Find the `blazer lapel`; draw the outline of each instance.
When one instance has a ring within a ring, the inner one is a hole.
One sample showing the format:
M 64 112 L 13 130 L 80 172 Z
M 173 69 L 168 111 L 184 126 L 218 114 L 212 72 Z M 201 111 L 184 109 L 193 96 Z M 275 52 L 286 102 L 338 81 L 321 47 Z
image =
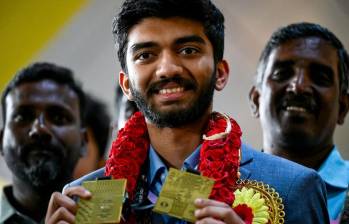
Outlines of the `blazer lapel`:
M 252 161 L 253 163 L 253 155 L 251 150 L 253 150 L 254 149 L 250 149 L 249 146 L 248 146 L 243 143 L 241 146 L 241 156 L 240 167 L 241 179 L 247 179 L 251 176 L 251 172 L 248 168 L 248 166 Z

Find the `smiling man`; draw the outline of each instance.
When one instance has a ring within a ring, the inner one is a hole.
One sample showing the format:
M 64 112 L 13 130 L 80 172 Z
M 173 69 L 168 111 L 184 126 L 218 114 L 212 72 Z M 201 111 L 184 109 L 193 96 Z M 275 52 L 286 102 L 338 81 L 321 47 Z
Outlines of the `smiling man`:
M 221 12 L 208 0 L 125 0 L 115 21 L 113 29 L 118 49 L 118 54 L 122 69 L 119 74 L 119 83 L 127 98 L 135 102 L 140 111 L 134 114 L 120 131 L 112 146 L 106 167 L 69 184 L 63 193 L 53 193 L 46 218 L 46 223 L 74 223 L 78 206 L 71 197 L 76 196 L 86 199 L 94 196 L 79 185 L 83 181 L 106 175 L 116 179 L 127 178 L 127 200 L 124 204 L 122 223 L 162 223 L 183 224 L 188 222 L 168 215 L 155 213 L 152 209 L 158 197 L 170 168 L 186 170 L 195 170 L 204 176 L 214 179 L 215 183 L 209 199 L 197 199 L 192 202 L 196 207 L 192 213 L 196 218 L 196 223 L 237 223 L 252 222 L 255 215 L 256 221 L 266 213 L 275 212 L 263 220 L 272 223 L 329 223 L 324 196 L 324 185 L 316 172 L 286 160 L 245 148 L 240 149 L 241 141 L 241 131 L 237 123 L 226 115 L 213 111 L 213 93 L 225 87 L 229 74 L 229 66 L 227 61 L 223 59 L 224 39 L 224 18 Z M 251 183 L 247 180 L 255 180 L 269 185 L 260 184 L 261 192 L 268 193 L 266 189 L 273 188 L 279 193 L 270 195 L 274 204 L 278 204 L 277 209 L 264 207 L 268 212 L 262 211 L 260 215 L 254 214 L 250 207 L 261 194 L 252 192 L 253 198 L 245 210 L 242 204 L 233 208 L 234 190 L 238 188 L 237 183 Z M 189 193 L 185 197 L 191 194 L 194 190 L 190 184 L 186 184 Z M 181 212 L 179 206 L 172 209 Z M 174 199 L 182 202 L 180 196 Z
M 348 91 L 349 61 L 347 52 L 336 36 L 327 29 L 316 24 L 304 23 L 290 25 L 279 29 L 272 35 L 261 56 L 258 69 L 256 85 L 252 87 L 250 94 L 251 107 L 255 116 L 260 118 L 263 131 L 263 148 L 266 152 L 286 158 L 316 170 L 325 181 L 328 195 L 328 208 L 331 219 L 337 220 L 342 210 L 349 181 L 349 162 L 342 159 L 333 141 L 334 132 L 337 125 L 343 124 L 349 106 Z
M 36 63 L 25 68 L 15 75 L 4 91 L 2 97 L 3 128 L 0 133 L 1 152 L 12 174 L 12 185 L 5 187 L 1 199 L 0 223 L 21 223 L 31 224 L 43 222 L 50 196 L 53 192 L 61 189 L 67 182 L 72 180 L 72 172 L 85 146 L 85 132 L 82 121 L 84 102 L 84 94 L 73 78 L 71 70 L 48 63 Z

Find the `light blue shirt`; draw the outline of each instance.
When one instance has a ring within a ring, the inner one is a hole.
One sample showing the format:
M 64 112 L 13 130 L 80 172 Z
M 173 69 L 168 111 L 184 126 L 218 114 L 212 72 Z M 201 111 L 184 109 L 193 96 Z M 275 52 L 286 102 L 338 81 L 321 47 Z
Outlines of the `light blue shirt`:
M 148 155 L 150 161 L 147 174 L 147 178 L 149 185 L 149 191 L 158 196 L 164 182 L 168 173 L 168 169 L 160 157 L 151 145 L 150 147 Z M 190 156 L 186 158 L 183 165 L 182 170 L 191 169 L 196 169 L 199 162 L 201 145 L 199 145 Z M 188 222 L 170 217 L 166 215 L 162 215 L 155 213 L 152 216 L 152 223 L 156 223 L 159 224 L 163 223 L 172 224 L 185 224 Z
M 341 156 L 336 146 L 335 146 L 327 158 L 323 163 L 318 170 L 318 173 L 324 181 L 326 185 L 327 195 L 327 206 L 329 213 L 330 219 L 334 220 L 338 219 L 343 209 L 344 203 L 349 182 L 349 161 L 345 161 Z

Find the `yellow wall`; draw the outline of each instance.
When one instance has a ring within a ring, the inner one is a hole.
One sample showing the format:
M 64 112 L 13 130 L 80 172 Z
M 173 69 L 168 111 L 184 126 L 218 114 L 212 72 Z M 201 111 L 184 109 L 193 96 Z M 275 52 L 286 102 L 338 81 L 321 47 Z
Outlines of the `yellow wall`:
M 47 1 L 43 0 L 0 0 L 0 90 L 2 91 L 7 83 L 16 71 L 30 63 L 32 58 L 47 45 L 47 44 L 70 19 L 74 15 L 89 1 L 85 0 L 51 0 Z

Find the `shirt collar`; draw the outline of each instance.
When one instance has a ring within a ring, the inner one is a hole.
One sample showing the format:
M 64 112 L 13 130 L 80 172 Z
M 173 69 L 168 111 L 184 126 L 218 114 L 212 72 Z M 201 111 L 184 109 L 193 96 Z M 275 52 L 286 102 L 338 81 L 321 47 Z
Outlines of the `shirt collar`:
M 13 187 L 9 186 L 6 186 L 5 188 L 4 186 L 1 197 L 1 202 L 0 219 L 0 223 L 3 223 L 13 215 L 16 214 L 16 210 L 12 207 L 7 198 L 6 193 L 7 191 L 11 191 L 12 190 L 11 188 Z
M 3 188 L 3 189 L 1 197 L 0 212 L 0 223 L 6 223 L 12 216 L 16 216 L 20 218 L 23 221 L 20 221 L 20 223 L 35 224 L 40 224 L 37 222 L 35 221 L 31 218 L 23 214 L 16 210 L 16 208 L 12 206 L 7 195 L 12 194 L 12 186 L 7 186 Z M 39 223 L 41 224 L 44 224 L 44 219 Z
M 194 152 L 187 157 L 184 162 L 182 169 L 189 169 L 187 168 L 193 169 L 197 169 L 198 164 L 199 164 L 200 155 L 201 143 L 194 151 Z
M 160 174 L 157 173 L 163 173 L 163 172 L 167 173 L 167 168 L 166 166 L 160 157 L 152 146 L 150 144 L 150 148 L 148 153 L 149 161 L 149 167 L 147 175 L 148 183 L 152 183 L 156 176 Z M 199 161 L 200 155 L 201 143 L 185 160 L 182 169 L 189 169 L 187 168 L 195 169 L 197 168 Z
M 340 188 L 344 188 L 344 189 L 348 187 L 349 179 L 349 162 L 344 160 L 343 159 L 340 154 L 336 146 L 335 145 L 332 151 L 331 151 L 329 155 L 326 159 L 322 164 L 318 170 L 318 173 L 325 182 L 325 183 L 334 187 Z
M 148 153 L 149 161 L 149 168 L 147 173 L 147 177 L 148 183 L 152 183 L 158 173 L 166 170 L 166 166 L 161 159 L 157 153 L 151 145 Z

